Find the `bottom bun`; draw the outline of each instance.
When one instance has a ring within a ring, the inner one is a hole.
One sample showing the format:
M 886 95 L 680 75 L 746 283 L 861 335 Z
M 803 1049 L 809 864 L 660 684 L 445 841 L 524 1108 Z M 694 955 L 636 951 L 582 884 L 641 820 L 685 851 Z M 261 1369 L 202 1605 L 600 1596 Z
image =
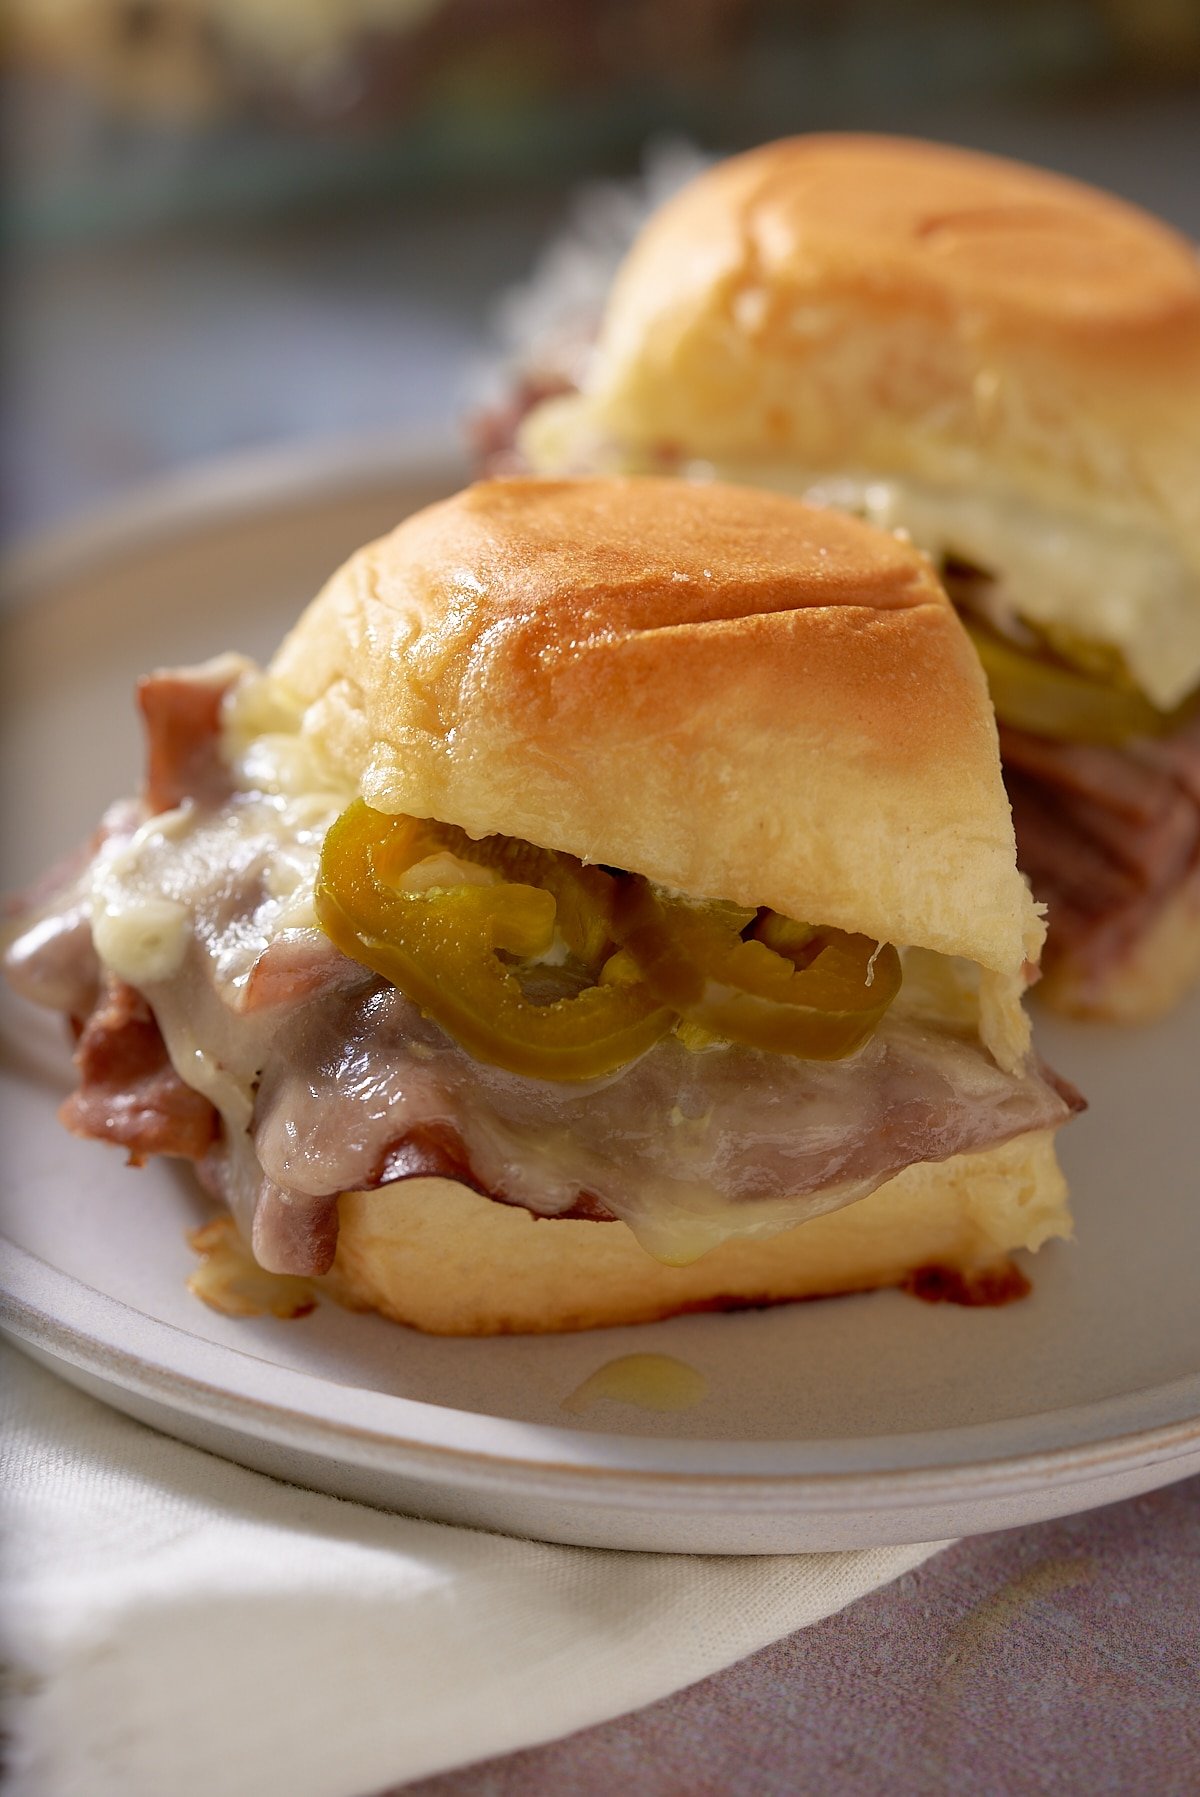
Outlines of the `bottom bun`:
M 1159 914 L 1154 923 L 1130 952 L 1101 977 L 1083 972 L 1066 959 L 1047 974 L 1036 990 L 1039 999 L 1055 1010 L 1068 1016 L 1130 1024 L 1149 1023 L 1168 1013 L 1200 978 L 1200 876 L 1195 876 Z
M 909 1167 L 865 1199 L 765 1240 L 730 1240 L 686 1267 L 665 1266 L 648 1255 L 623 1223 L 538 1218 L 444 1180 L 414 1180 L 340 1198 L 340 1240 L 333 1270 L 319 1283 L 340 1301 L 434 1334 L 469 1336 L 570 1331 L 651 1321 L 688 1311 L 749 1307 L 907 1284 L 924 1293 L 995 1302 L 1025 1289 L 1023 1280 L 997 1278 L 1008 1252 L 1071 1234 L 1065 1184 L 1055 1157 L 1052 1132 L 1034 1132 L 993 1150 Z

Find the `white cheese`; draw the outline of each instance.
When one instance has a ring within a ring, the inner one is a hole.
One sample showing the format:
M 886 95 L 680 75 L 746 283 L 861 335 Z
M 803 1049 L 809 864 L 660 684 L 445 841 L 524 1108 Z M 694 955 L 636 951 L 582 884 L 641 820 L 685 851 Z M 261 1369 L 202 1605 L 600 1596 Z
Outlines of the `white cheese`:
M 138 895 L 127 898 L 115 892 L 110 902 L 98 894 L 93 907 L 92 924 L 93 940 L 102 961 L 120 978 L 138 987 L 171 978 L 180 969 L 191 935 L 191 918 L 187 907 L 177 902 Z

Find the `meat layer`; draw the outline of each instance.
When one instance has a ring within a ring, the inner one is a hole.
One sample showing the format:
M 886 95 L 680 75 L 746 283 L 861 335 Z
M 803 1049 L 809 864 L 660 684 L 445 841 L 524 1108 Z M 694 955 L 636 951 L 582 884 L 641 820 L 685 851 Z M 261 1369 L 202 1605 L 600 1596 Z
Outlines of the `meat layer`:
M 1048 903 L 1049 933 L 1043 961 L 1048 972 L 1068 965 L 1073 983 L 1083 991 L 1099 992 L 1156 922 L 1166 906 L 1184 892 L 1194 891 L 1200 919 L 1200 717 L 1166 740 L 1142 740 L 1120 748 L 1055 742 L 1001 726 L 1002 762 L 1013 811 L 1019 861 L 1038 897 Z

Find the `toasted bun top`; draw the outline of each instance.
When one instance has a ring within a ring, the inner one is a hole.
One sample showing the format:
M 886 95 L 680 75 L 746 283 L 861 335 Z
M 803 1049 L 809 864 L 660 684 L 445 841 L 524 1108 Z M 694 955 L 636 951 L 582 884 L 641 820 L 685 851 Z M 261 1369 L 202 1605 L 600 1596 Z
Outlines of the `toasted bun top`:
M 1015 328 L 1073 335 L 1080 331 L 1110 339 L 1195 321 L 1200 300 L 1200 268 L 1188 240 L 1144 212 L 1098 189 L 1018 162 L 919 140 L 852 135 L 817 135 L 778 141 L 722 163 L 700 176 L 658 214 L 631 259 L 624 285 L 637 284 L 637 265 L 653 259 L 659 273 L 672 275 L 663 305 L 709 276 L 706 258 L 740 226 L 744 262 L 756 258 L 759 277 L 788 275 L 800 286 L 826 280 L 844 294 L 857 290 L 970 304 Z
M 1137 208 L 1074 181 L 993 157 L 912 140 L 834 135 L 783 140 L 720 164 L 698 178 L 653 216 L 614 284 L 591 385 L 598 415 L 622 442 L 736 462 L 793 461 L 816 469 L 881 468 L 950 483 L 998 481 L 1046 502 L 1110 509 L 1165 528 L 1200 569 L 1200 261 L 1188 241 Z
M 354 557 L 329 583 L 281 647 L 270 672 L 305 710 L 304 731 L 338 777 L 378 808 L 441 818 L 478 835 L 500 832 L 636 872 L 691 894 L 772 907 L 790 915 L 965 957 L 1009 976 L 1040 946 L 1041 926 L 1019 873 L 986 688 L 975 656 L 927 561 L 905 543 L 843 515 L 758 491 L 659 480 L 486 481 L 416 515 Z

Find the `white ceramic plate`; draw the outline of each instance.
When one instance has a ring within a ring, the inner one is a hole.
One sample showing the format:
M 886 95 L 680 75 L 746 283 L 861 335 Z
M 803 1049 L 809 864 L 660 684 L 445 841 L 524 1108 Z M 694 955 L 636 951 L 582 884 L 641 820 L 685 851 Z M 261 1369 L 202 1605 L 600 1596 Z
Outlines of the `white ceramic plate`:
M 69 1138 L 53 1121 L 69 1068 L 56 1026 L 7 1001 L 3 1029 L 5 1328 L 74 1383 L 167 1431 L 265 1471 L 385 1506 L 567 1542 L 680 1551 L 786 1551 L 938 1538 L 1045 1518 L 1140 1491 L 1200 1469 L 1200 1219 L 1196 1082 L 1200 1005 L 1137 1034 L 1041 1025 L 1043 1051 L 1090 1095 L 1092 1112 L 1063 1135 L 1079 1238 L 1036 1257 L 1030 1299 L 998 1311 L 929 1307 L 894 1293 L 560 1338 L 445 1342 L 323 1305 L 302 1321 L 232 1320 L 206 1309 L 184 1289 L 194 1262 L 183 1233 L 205 1214 L 186 1178 L 166 1165 L 131 1171 L 116 1154 Z M 107 798 L 136 784 L 139 755 L 130 686 L 145 668 L 237 646 L 262 656 L 344 553 L 462 478 L 451 458 L 377 443 L 350 450 L 226 466 L 23 557 L 4 620 L 6 691 L 0 709 L 4 884 L 28 879 L 89 829 Z M 671 1356 L 703 1374 L 707 1395 L 687 1409 L 659 1414 L 610 1398 L 564 1410 L 587 1377 L 617 1357 L 649 1352 Z

